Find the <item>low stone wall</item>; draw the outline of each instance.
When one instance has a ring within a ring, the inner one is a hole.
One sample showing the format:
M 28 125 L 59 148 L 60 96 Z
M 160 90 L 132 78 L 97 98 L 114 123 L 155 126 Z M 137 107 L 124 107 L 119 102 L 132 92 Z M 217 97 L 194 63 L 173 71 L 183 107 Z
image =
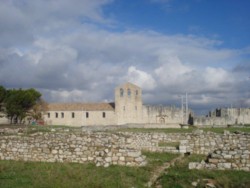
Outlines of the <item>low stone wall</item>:
M 222 165 L 222 163 L 230 163 L 230 169 L 240 169 L 249 170 L 250 166 L 249 156 L 250 150 L 250 134 L 244 133 L 231 134 L 227 131 L 223 134 L 218 134 L 210 132 L 204 132 L 201 130 L 197 130 L 192 133 L 173 133 L 169 134 L 161 133 L 144 133 L 122 132 L 115 133 L 101 132 L 76 132 L 64 131 L 58 132 L 54 129 L 47 133 L 38 133 L 27 135 L 19 135 L 23 132 L 18 130 L 16 134 L 7 136 L 4 134 L 0 136 L 0 160 L 7 160 L 43 161 L 52 162 L 78 162 L 76 163 L 92 162 L 99 166 L 108 166 L 112 164 L 135 166 L 141 166 L 146 164 L 146 159 L 141 153 L 142 150 L 157 152 L 184 153 L 190 153 L 211 155 L 211 159 L 206 163 L 193 164 L 192 168 L 199 168 L 203 167 L 210 168 L 228 168 L 229 164 Z M 172 146 L 177 143 L 180 146 Z
M 201 130 L 197 130 L 192 133 L 173 133 L 169 134 L 161 133 L 139 133 L 125 132 L 118 133 L 122 136 L 127 138 L 125 143 L 121 138 L 117 144 L 124 146 L 135 148 L 140 150 L 155 151 L 166 152 L 179 153 L 177 152 L 184 153 L 191 153 L 208 155 L 217 149 L 226 148 L 234 148 L 238 146 L 245 149 L 250 151 L 250 133 L 240 133 L 235 134 L 235 133 L 231 134 L 227 131 L 223 134 L 219 134 L 211 132 L 204 132 Z M 180 143 L 178 147 L 163 146 L 159 146 L 160 142 L 172 144 L 170 143 Z
M 240 133 L 240 132 L 231 134 L 227 131 L 224 132 L 224 134 L 218 134 L 210 132 L 205 133 L 201 130 L 197 130 L 192 133 L 177 134 L 179 133 L 172 134 L 156 133 L 123 133 L 131 139 L 130 144 L 135 148 L 143 150 L 156 151 L 160 152 L 183 153 L 191 153 L 209 155 L 208 163 L 204 162 L 198 163 L 190 163 L 190 169 L 199 169 L 203 168 L 212 169 L 226 169 L 241 170 L 250 171 L 250 133 Z M 160 147 L 159 144 L 160 142 L 171 143 L 176 142 L 180 142 L 179 148 L 171 147 Z
M 192 169 L 216 169 L 223 170 L 227 169 L 240 170 L 250 171 L 250 134 L 248 133 L 243 133 L 231 134 L 227 131 L 225 131 L 224 134 L 219 137 L 215 140 L 215 143 L 211 150 L 213 150 L 208 156 L 207 162 L 203 161 L 201 163 L 193 162 L 189 164 L 189 168 Z
M 189 163 L 189 169 L 212 169 L 227 170 L 225 169 L 241 170 L 250 171 L 250 151 L 246 148 L 239 147 L 235 148 L 231 148 L 230 150 L 222 148 L 222 149 L 215 150 L 212 154 L 208 156 L 207 162 L 203 161 L 201 163 L 197 162 L 193 162 Z
M 203 132 L 199 133 L 192 133 L 191 135 L 187 136 L 187 140 L 181 140 L 180 143 L 180 152 L 182 153 L 191 152 L 189 153 L 203 154 L 207 155 L 218 149 L 227 148 L 229 149 L 238 147 L 243 148 L 250 151 L 250 134 L 248 133 L 243 133 L 231 134 L 227 131 L 225 131 L 224 134 L 218 134 L 210 132 L 204 133 Z
M 132 148 L 121 147 L 115 144 L 120 138 L 115 135 L 97 134 L 81 134 L 57 133 L 38 133 L 27 136 L 19 136 L 15 135 L 9 136 L 0 136 L 0 160 L 13 160 L 34 161 L 57 162 L 74 162 L 79 163 L 92 162 L 96 164 L 96 166 L 103 166 L 107 167 L 112 164 L 115 164 L 131 166 L 142 166 L 146 164 L 145 156 L 142 155 L 140 150 Z
M 126 147 L 132 147 L 141 150 L 156 152 L 162 152 L 179 153 L 179 149 L 175 147 L 171 146 L 159 146 L 159 143 L 163 142 L 164 143 L 170 143 L 168 144 L 180 142 L 180 140 L 185 139 L 185 134 L 180 134 L 176 133 L 172 134 L 158 133 L 139 133 L 125 132 L 121 132 L 120 134 L 128 138 L 126 141 L 127 142 L 122 142 L 121 139 L 119 144 L 123 145 L 124 143 Z

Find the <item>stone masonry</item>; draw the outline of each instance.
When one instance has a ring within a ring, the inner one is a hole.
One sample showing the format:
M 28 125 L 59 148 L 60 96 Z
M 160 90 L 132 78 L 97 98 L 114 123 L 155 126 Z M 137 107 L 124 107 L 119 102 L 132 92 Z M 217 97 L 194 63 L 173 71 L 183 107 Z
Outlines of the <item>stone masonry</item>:
M 4 136 L 0 136 L 0 160 L 13 160 L 34 161 L 57 162 L 72 162 L 79 163 L 92 162 L 96 164 L 96 166 L 102 166 L 107 167 L 112 164 L 117 165 L 138 166 L 142 166 L 146 164 L 145 157 L 140 153 L 142 151 L 131 148 L 120 147 L 115 144 L 121 138 L 114 134 L 108 136 L 105 134 L 90 134 L 56 133 L 36 133 L 28 136 L 16 135 Z
M 157 152 L 184 153 L 190 153 L 208 155 L 208 162 L 196 163 L 190 163 L 190 169 L 198 168 L 221 169 L 234 169 L 250 171 L 250 134 L 238 132 L 232 134 L 227 131 L 223 134 L 218 134 L 210 132 L 204 132 L 198 129 L 191 133 L 173 133 L 169 134 L 161 133 L 144 133 L 122 132 L 111 133 L 107 132 L 86 132 L 86 131 L 74 133 L 75 132 L 56 132 L 41 133 L 41 132 L 28 135 L 9 135 L 8 137 L 4 131 L 0 131 L 3 133 L 0 137 L 0 160 L 7 160 L 41 161 L 54 162 L 75 162 L 79 163 L 92 162 L 99 166 L 119 165 L 136 166 L 142 166 L 146 164 L 146 159 L 141 152 L 142 150 Z M 171 146 L 171 143 L 179 143 L 179 146 Z M 159 143 L 166 143 L 162 145 Z
M 216 169 L 223 170 L 227 169 L 240 170 L 250 171 L 250 134 L 231 134 L 227 132 L 225 132 L 223 136 L 221 138 L 220 144 L 216 145 L 216 144 L 219 140 L 215 140 L 215 146 L 217 147 L 213 147 L 214 151 L 210 152 L 208 156 L 207 161 L 202 161 L 201 163 L 195 162 L 193 162 L 189 163 L 189 169 Z

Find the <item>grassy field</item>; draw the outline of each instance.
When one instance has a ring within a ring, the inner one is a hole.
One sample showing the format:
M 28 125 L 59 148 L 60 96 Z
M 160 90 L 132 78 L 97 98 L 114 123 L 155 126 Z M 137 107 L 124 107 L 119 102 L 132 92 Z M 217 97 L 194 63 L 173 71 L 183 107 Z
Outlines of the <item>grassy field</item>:
M 193 132 L 193 131 L 198 128 L 194 128 L 183 129 L 177 128 L 164 128 L 156 129 L 151 128 L 147 129 L 139 128 L 130 128 L 126 129 L 120 129 L 121 132 L 137 132 L 148 133 L 152 132 L 173 133 L 189 133 Z M 234 127 L 230 128 L 199 128 L 201 130 L 208 132 L 208 131 L 217 133 L 221 134 L 226 130 L 230 131 L 232 133 L 236 131 L 246 132 L 250 132 L 250 127 L 236 128 L 238 127 Z
M 69 187 L 104 188 L 117 188 L 140 187 L 144 187 L 148 180 L 153 169 L 161 165 L 165 162 L 171 160 L 177 156 L 176 154 L 172 154 L 144 153 L 148 158 L 149 162 L 147 166 L 143 167 L 134 167 L 116 166 L 112 166 L 108 168 L 101 167 L 97 167 L 93 164 L 85 164 L 63 163 L 53 163 L 10 161 L 0 161 L 0 188 L 11 187 L 19 188 L 38 187 L 54 188 Z
M 30 134 L 30 133 L 41 132 L 51 132 L 52 129 L 56 129 L 58 133 L 58 131 L 63 131 L 67 129 L 67 130 L 75 132 L 81 132 L 81 127 L 64 126 L 46 125 L 45 126 L 31 125 L 25 126 L 27 125 L 0 125 L 0 128 L 25 128 L 25 133 Z M 132 132 L 151 133 L 156 132 L 156 133 L 160 132 L 165 133 L 189 133 L 193 132 L 197 128 L 191 127 L 187 129 L 181 128 L 121 128 L 113 130 L 107 131 L 110 132 L 118 132 L 116 131 L 123 132 Z M 216 133 L 223 134 L 224 130 L 228 130 L 232 133 L 236 131 L 246 132 L 250 132 L 250 125 L 243 127 L 239 127 L 219 128 L 199 128 L 201 130 L 208 132 L 208 131 Z
M 163 187 L 164 188 L 179 188 L 194 187 L 190 184 L 195 181 L 198 183 L 198 187 L 205 187 L 205 183 L 207 179 L 211 179 L 209 180 L 213 182 L 217 188 L 249 188 L 250 186 L 250 174 L 249 172 L 239 171 L 228 171 L 230 170 L 225 171 L 213 170 L 215 171 L 207 170 L 189 170 L 188 167 L 188 163 L 192 161 L 195 162 L 200 162 L 202 158 L 205 158 L 202 156 L 196 155 L 192 155 L 185 158 L 180 162 L 173 167 L 164 175 L 160 178 L 160 182 Z
M 7 161 L 0 161 L 0 188 L 27 188 L 31 187 L 42 188 L 84 187 L 89 188 L 137 188 L 144 187 L 148 181 L 153 170 L 161 165 L 165 162 L 169 161 L 178 156 L 177 154 L 159 153 L 154 153 L 144 152 L 149 162 L 147 166 L 143 167 L 135 167 L 113 166 L 107 168 L 101 167 L 97 167 L 93 164 L 58 163 L 27 162 Z M 185 158 L 174 167 L 172 167 L 159 179 L 163 187 L 192 187 L 191 183 L 200 179 L 200 185 L 203 185 L 202 179 L 208 178 L 216 181 L 218 187 L 250 187 L 250 172 L 234 171 L 208 171 L 188 170 L 187 166 L 189 161 L 200 161 L 205 156 L 193 155 Z

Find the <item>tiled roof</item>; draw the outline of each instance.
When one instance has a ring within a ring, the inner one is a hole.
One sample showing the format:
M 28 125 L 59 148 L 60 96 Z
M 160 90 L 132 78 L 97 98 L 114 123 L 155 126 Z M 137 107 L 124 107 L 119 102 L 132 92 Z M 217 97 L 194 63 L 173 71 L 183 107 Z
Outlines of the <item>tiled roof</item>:
M 113 103 L 49 103 L 48 106 L 48 111 L 114 111 L 114 108 L 115 104 Z

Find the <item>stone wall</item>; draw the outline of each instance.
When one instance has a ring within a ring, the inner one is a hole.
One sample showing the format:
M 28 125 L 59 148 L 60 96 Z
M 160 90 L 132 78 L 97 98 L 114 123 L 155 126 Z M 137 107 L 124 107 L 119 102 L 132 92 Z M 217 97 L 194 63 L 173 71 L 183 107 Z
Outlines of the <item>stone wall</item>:
M 164 152 L 179 153 L 179 149 L 175 147 L 171 146 L 159 146 L 159 142 L 160 144 L 162 142 L 167 144 L 167 143 L 171 144 L 172 143 L 180 142 L 180 140 L 185 139 L 185 134 L 181 134 L 175 133 L 171 134 L 159 133 L 140 133 L 122 132 L 124 133 L 119 133 L 121 134 L 128 138 L 126 142 L 127 143 L 122 143 L 121 140 L 119 144 L 127 144 L 124 146 L 135 148 L 141 150 L 156 152 Z
M 222 109 L 217 109 L 208 113 L 210 114 L 206 117 L 194 117 L 194 125 L 197 126 L 210 126 L 214 127 L 218 126 L 225 127 L 228 125 L 239 125 L 250 124 L 250 108 L 220 108 Z
M 218 134 L 210 132 L 205 133 L 201 132 L 198 131 L 187 136 L 187 139 L 183 140 L 181 140 L 180 145 L 180 152 L 185 153 L 187 152 L 199 154 L 203 154 L 207 155 L 218 149 L 227 148 L 235 148 L 236 146 L 241 148 L 245 148 L 245 150 L 249 150 L 250 152 L 250 134 L 248 133 L 241 133 L 231 134 L 227 131 L 226 130 L 224 134 Z
M 24 131 L 12 132 L 8 133 L 13 135 L 6 136 L 7 132 L 1 131 L 0 142 L 0 160 L 7 160 L 43 161 L 52 162 L 78 162 L 76 163 L 92 162 L 99 166 L 108 166 L 112 164 L 135 166 L 146 165 L 146 158 L 141 153 L 142 150 L 157 152 L 189 153 L 209 155 L 208 163 L 195 163 L 191 164 L 191 168 L 210 168 L 241 169 L 250 171 L 250 134 L 237 132 L 232 134 L 227 131 L 223 134 L 218 134 L 210 132 L 204 132 L 201 130 L 196 130 L 192 133 L 173 133 L 169 134 L 161 133 L 144 133 L 122 132 L 111 133 L 105 132 L 88 132 L 85 130 L 82 132 L 59 132 L 53 129 L 56 132 L 38 133 L 28 135 L 19 135 Z M 171 145 L 174 143 L 179 143 L 178 147 Z
M 189 168 L 192 169 L 199 169 L 203 168 L 214 169 L 226 169 L 241 170 L 250 171 L 250 133 L 240 133 L 240 132 L 232 134 L 227 131 L 224 132 L 224 134 L 218 134 L 210 132 L 205 133 L 201 130 L 197 130 L 192 133 L 177 134 L 179 133 L 172 134 L 156 133 L 123 133 L 130 138 L 130 143 L 134 148 L 143 150 L 163 152 L 180 153 L 189 153 L 209 155 L 207 162 L 204 161 L 200 163 L 190 163 Z M 160 142 L 170 143 L 179 142 L 180 144 L 178 148 L 168 146 L 162 147 L 158 146 Z
M 92 162 L 96 164 L 96 166 L 104 166 L 106 167 L 112 164 L 124 165 L 131 166 L 141 166 L 146 164 L 145 157 L 141 155 L 141 151 L 136 149 L 132 148 L 121 147 L 115 144 L 119 142 L 120 139 L 125 141 L 125 138 L 121 138 L 114 134 L 110 135 L 104 134 L 90 134 L 58 133 L 37 133 L 27 136 L 9 135 L 11 136 L 0 136 L 0 160 L 13 160 L 34 161 L 57 162 L 74 162 L 79 163 Z
M 200 126 L 205 127 L 203 126 L 212 127 L 227 127 L 228 124 L 234 124 L 235 122 L 235 121 L 230 119 L 227 117 L 194 117 L 194 125 L 196 126 Z
M 246 149 L 246 147 L 237 147 L 233 148 L 223 148 L 215 150 L 212 154 L 209 155 L 207 161 L 202 161 L 201 163 L 197 162 L 193 162 L 189 163 L 189 169 L 215 169 L 224 170 L 228 169 L 241 170 L 250 171 L 250 151 Z
M 189 168 L 192 169 L 216 169 L 223 170 L 227 169 L 240 170 L 250 171 L 250 134 L 246 133 L 231 134 L 225 130 L 224 135 L 216 138 L 211 146 L 210 152 L 208 156 L 207 161 L 202 161 L 201 163 L 193 162 L 189 164 Z M 211 142 L 207 142 L 210 143 L 211 145 Z
M 183 123 L 182 121 L 183 117 L 182 112 L 180 108 L 164 106 L 145 106 L 144 104 L 143 109 L 143 123 L 150 124 L 179 124 Z M 187 123 L 186 121 L 185 123 Z

